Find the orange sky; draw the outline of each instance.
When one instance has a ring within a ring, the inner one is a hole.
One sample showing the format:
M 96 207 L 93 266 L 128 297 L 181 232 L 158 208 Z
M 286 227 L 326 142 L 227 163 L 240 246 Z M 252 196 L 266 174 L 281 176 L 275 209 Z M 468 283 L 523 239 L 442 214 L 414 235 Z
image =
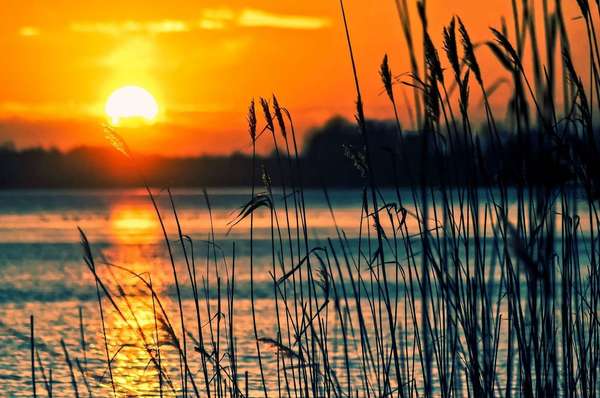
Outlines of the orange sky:
M 225 153 L 248 148 L 245 117 L 250 98 L 276 93 L 283 104 L 289 108 L 302 133 L 337 113 L 352 117 L 355 100 L 351 73 L 337 0 L 270 0 L 190 1 L 38 0 L 31 2 L 4 0 L 0 28 L 0 52 L 3 58 L 0 76 L 0 141 L 12 140 L 19 147 L 42 145 L 66 149 L 81 145 L 103 145 L 104 102 L 115 88 L 130 84 L 142 86 L 156 96 L 160 109 L 159 120 L 152 126 L 123 131 L 125 138 L 134 150 L 171 155 Z M 378 68 L 384 53 L 389 53 L 393 72 L 401 73 L 409 70 L 404 44 L 393 0 L 346 0 L 347 7 L 368 117 L 387 117 L 391 114 L 378 75 Z M 510 0 L 428 0 L 432 36 L 439 42 L 442 27 L 453 14 L 461 15 L 475 40 L 489 39 L 488 26 L 499 26 L 500 15 L 510 15 Z M 571 6 L 565 12 L 576 36 L 582 29 Z M 497 69 L 481 54 L 492 76 Z

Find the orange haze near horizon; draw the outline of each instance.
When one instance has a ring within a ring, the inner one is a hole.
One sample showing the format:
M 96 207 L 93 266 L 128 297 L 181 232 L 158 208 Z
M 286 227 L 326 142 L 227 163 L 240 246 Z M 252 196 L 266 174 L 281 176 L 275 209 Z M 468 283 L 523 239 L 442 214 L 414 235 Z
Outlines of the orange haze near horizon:
M 355 94 L 338 0 L 304 1 L 184 1 L 42 0 L 31 2 L 4 0 L 2 22 L 0 26 L 0 50 L 4 58 L 0 80 L 0 141 L 12 141 L 20 148 L 35 146 L 54 147 L 64 150 L 79 146 L 106 145 L 102 125 L 108 121 L 104 112 L 105 101 L 116 88 L 136 84 L 151 92 L 160 107 L 155 123 L 122 130 L 122 135 L 135 151 L 173 156 L 228 153 L 248 150 L 246 115 L 249 99 L 276 94 L 281 103 L 290 110 L 301 135 L 337 114 L 351 118 L 354 112 Z M 346 7 L 368 118 L 384 118 L 393 116 L 378 75 L 378 68 L 384 53 L 389 54 L 392 70 L 397 74 L 408 72 L 410 68 L 394 0 L 346 0 Z M 428 0 L 431 36 L 440 45 L 442 27 L 455 15 L 461 15 L 476 43 L 490 38 L 489 26 L 499 27 L 503 15 L 511 23 L 510 0 L 471 1 Z M 583 24 L 574 5 L 565 6 L 565 15 L 573 36 L 583 35 Z M 499 76 L 500 69 L 485 48 L 478 51 L 490 82 Z M 494 101 L 505 103 L 507 91 L 494 93 Z M 406 109 L 401 109 L 401 117 L 407 128 L 411 127 Z M 417 14 L 412 8 L 413 28 L 417 34 Z M 585 60 L 586 48 L 573 47 Z M 260 150 L 269 151 L 271 146 L 265 141 Z

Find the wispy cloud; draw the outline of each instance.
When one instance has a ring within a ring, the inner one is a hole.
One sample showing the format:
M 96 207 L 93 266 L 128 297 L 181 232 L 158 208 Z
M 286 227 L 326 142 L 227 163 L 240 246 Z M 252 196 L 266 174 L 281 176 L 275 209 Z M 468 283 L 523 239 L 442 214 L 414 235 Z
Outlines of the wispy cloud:
M 187 32 L 192 29 L 186 21 L 178 20 L 165 20 L 140 22 L 140 21 L 129 20 L 121 22 L 110 21 L 106 22 L 75 22 L 70 25 L 70 30 L 74 32 L 83 33 L 95 33 L 111 35 L 117 35 L 129 33 L 148 33 L 152 34 L 167 33 Z
M 219 20 L 207 19 L 203 19 L 198 22 L 197 26 L 199 29 L 206 30 L 217 30 L 224 29 L 227 27 L 226 26 L 225 22 Z
M 32 26 L 24 26 L 19 29 L 19 34 L 22 36 L 27 37 L 31 37 L 36 36 L 40 34 L 40 32 L 39 28 Z
M 266 27 L 288 29 L 301 29 L 308 30 L 321 29 L 330 25 L 330 21 L 325 18 L 294 15 L 277 14 L 255 9 L 244 9 L 238 17 L 238 23 L 240 26 L 253 27 Z
M 310 16 L 279 14 L 257 9 L 243 9 L 238 11 L 228 8 L 217 8 L 213 9 L 203 9 L 200 18 L 185 20 L 173 19 L 150 21 L 140 21 L 132 20 L 122 21 L 74 22 L 70 24 L 69 29 L 77 33 L 92 33 L 110 35 L 119 35 L 131 33 L 160 34 L 189 32 L 201 30 L 219 30 L 233 27 L 256 28 L 265 28 L 311 30 L 326 28 L 330 25 L 330 20 L 326 18 Z

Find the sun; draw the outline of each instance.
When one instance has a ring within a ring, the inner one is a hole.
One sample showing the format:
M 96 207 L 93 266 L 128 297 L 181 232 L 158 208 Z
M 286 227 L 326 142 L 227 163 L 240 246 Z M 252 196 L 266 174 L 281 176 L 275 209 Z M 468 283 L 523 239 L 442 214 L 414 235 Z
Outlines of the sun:
M 105 112 L 113 125 L 118 125 L 126 121 L 132 121 L 134 122 L 143 121 L 147 123 L 152 123 L 156 119 L 159 110 L 157 102 L 150 92 L 143 88 L 138 86 L 133 86 L 124 86 L 115 90 L 109 97 L 105 106 Z

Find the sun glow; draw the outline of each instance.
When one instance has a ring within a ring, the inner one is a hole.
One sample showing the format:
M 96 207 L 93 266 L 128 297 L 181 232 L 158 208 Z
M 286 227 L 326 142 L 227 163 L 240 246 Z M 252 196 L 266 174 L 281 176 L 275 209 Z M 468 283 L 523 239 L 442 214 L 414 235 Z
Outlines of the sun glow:
M 158 114 L 158 105 L 155 99 L 150 92 L 143 88 L 138 86 L 124 86 L 114 91 L 107 100 L 105 107 L 105 112 L 113 125 L 118 125 L 125 121 L 134 121 L 132 122 L 142 121 L 149 123 L 153 122 L 156 118 Z
M 133 205 L 121 205 L 112 210 L 111 215 L 111 229 L 113 234 L 120 243 L 130 244 L 135 243 L 155 243 L 160 237 L 159 224 L 154 213 L 150 209 Z

